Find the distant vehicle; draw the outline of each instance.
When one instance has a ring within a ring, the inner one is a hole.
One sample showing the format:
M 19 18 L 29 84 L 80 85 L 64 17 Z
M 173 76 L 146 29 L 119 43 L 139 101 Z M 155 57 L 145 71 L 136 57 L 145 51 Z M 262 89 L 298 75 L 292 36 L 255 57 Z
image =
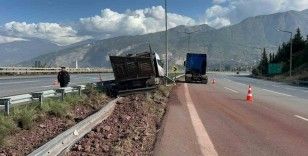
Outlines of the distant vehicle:
M 206 74 L 207 62 L 207 56 L 206 54 L 192 53 L 187 53 L 186 57 L 186 61 L 184 62 L 185 68 L 185 82 L 200 82 L 206 84 L 208 83 L 208 78 Z
M 103 87 L 104 85 L 107 95 L 112 96 L 116 96 L 121 93 L 145 89 L 149 88 L 161 83 L 161 77 L 165 77 L 165 72 L 163 68 L 163 64 L 158 54 L 151 52 L 142 52 L 144 53 L 133 54 L 129 54 L 125 56 L 109 56 L 114 75 L 115 80 L 109 81 L 104 82 Z

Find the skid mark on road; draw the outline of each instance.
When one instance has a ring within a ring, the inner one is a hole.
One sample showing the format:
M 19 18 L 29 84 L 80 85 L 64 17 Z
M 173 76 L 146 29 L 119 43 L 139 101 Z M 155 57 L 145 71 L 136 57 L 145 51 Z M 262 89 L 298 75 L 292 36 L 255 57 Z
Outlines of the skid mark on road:
M 187 107 L 189 112 L 193 127 L 195 131 L 202 155 L 207 156 L 216 156 L 218 155 L 211 140 L 210 139 L 208 134 L 200 118 L 192 101 L 191 97 L 189 93 L 187 84 L 185 83 L 184 85 L 186 101 Z
M 277 94 L 286 96 L 290 97 L 294 97 L 291 95 L 282 93 L 269 90 L 265 89 L 261 89 L 265 91 L 266 91 Z
M 226 87 L 223 88 L 230 91 L 231 91 L 235 93 L 239 93 L 239 92 L 230 88 Z
M 308 119 L 298 115 L 294 115 L 295 117 L 303 120 L 308 121 Z

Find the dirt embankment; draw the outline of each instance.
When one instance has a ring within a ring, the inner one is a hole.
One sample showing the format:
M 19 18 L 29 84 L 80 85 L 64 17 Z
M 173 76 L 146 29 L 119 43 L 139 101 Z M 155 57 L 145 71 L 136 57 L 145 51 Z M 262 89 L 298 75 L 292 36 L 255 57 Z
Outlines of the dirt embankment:
M 98 125 L 89 133 L 85 137 L 75 144 L 67 154 L 68 156 L 83 155 L 150 155 L 152 154 L 157 135 L 160 128 L 162 119 L 166 109 L 166 105 L 171 88 L 161 86 L 159 89 L 149 93 L 126 96 L 123 100 L 118 102 L 112 115 Z
M 30 106 L 31 110 L 35 110 L 35 117 L 33 117 L 33 124 L 27 128 L 20 127 L 19 122 L 13 117 L 2 117 L 14 121 L 15 127 L 10 133 L 9 135 L 4 138 L 5 143 L 0 146 L 0 156 L 26 155 L 66 130 L 93 113 L 100 109 L 112 99 L 109 98 L 101 93 L 94 91 L 89 91 L 85 97 L 81 99 L 78 97 L 72 97 L 61 103 L 58 101 L 53 101 L 45 102 L 44 107 L 40 108 L 36 106 Z M 78 98 L 80 100 L 75 100 Z M 27 110 L 24 112 L 27 113 Z

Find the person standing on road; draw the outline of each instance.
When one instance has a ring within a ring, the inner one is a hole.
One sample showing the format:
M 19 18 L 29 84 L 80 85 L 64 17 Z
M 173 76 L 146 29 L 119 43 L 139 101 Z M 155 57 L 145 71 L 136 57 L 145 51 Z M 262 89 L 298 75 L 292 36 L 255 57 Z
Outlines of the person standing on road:
M 57 76 L 58 80 L 59 84 L 60 82 L 60 87 L 67 87 L 67 86 L 70 81 L 70 77 L 69 73 L 65 70 L 65 67 L 61 67 L 61 70 L 58 74 L 58 78 Z

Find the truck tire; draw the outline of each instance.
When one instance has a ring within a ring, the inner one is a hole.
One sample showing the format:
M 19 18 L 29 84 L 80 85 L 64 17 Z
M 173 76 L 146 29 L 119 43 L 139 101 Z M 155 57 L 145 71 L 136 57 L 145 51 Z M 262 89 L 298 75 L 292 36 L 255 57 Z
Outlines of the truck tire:
M 187 77 L 185 77 L 185 81 L 186 83 L 190 83 L 191 82 L 191 78 Z
M 208 83 L 208 79 L 202 79 L 201 83 L 206 84 Z

